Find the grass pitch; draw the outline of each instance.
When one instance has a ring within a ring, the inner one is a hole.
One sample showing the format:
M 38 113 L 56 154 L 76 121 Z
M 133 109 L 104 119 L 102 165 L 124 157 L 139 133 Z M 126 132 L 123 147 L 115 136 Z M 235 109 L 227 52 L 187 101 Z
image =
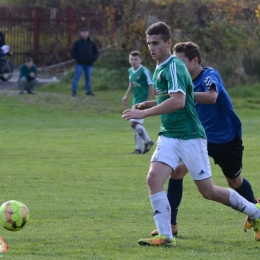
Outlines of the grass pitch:
M 113 259 L 183 259 L 230 259 L 259 259 L 260 243 L 255 242 L 252 231 L 244 233 L 243 228 L 244 215 L 222 205 L 202 199 L 190 177 L 186 177 L 184 183 L 184 194 L 179 213 L 179 235 L 176 248 L 164 248 L 142 247 L 137 244 L 138 239 L 148 237 L 155 226 L 154 223 L 145 180 L 152 151 L 144 155 L 129 155 L 134 148 L 134 136 L 129 124 L 121 119 L 122 106 L 120 101 L 125 91 L 107 92 L 97 92 L 97 97 L 86 97 L 82 94 L 72 99 L 67 92 L 51 93 L 45 87 L 36 95 L 18 95 L 16 91 L 0 91 L 0 148 L 1 177 L 0 186 L 2 203 L 13 198 L 26 204 L 30 211 L 30 220 L 23 231 L 11 232 L 1 228 L 0 233 L 8 243 L 9 250 L 3 259 L 21 260 L 42 259 L 91 259 L 96 260 Z M 259 159 L 260 155 L 260 104 L 258 96 L 247 98 L 235 97 L 234 103 L 243 123 L 243 138 L 245 147 L 243 175 L 251 182 L 256 196 L 260 197 Z M 145 125 L 153 140 L 156 140 L 159 127 L 159 117 L 145 119 Z M 227 186 L 220 170 L 212 162 L 213 180 L 216 184 Z

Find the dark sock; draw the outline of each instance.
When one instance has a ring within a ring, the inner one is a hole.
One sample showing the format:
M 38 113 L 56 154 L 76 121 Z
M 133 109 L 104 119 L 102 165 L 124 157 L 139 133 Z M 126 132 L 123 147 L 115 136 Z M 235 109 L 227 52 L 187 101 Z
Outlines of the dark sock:
M 244 178 L 243 177 L 243 181 L 241 185 L 237 190 L 236 188 L 236 192 L 237 192 L 243 197 L 248 200 L 248 201 L 253 203 L 256 204 L 257 202 L 254 196 L 254 192 L 253 191 L 250 183 Z
M 171 223 L 172 225 L 176 225 L 177 223 L 177 218 L 178 208 L 180 204 L 182 198 L 183 188 L 183 179 L 178 179 L 180 180 L 170 178 L 169 180 L 168 187 L 168 195 L 167 193 L 168 198 L 171 208 Z

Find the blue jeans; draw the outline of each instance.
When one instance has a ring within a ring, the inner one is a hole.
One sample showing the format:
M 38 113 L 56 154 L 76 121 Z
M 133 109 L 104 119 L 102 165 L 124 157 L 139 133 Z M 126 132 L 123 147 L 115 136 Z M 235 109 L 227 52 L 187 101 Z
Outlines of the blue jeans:
M 74 77 L 72 87 L 72 92 L 77 92 L 78 84 L 78 82 L 82 73 L 83 69 L 84 70 L 85 76 L 85 87 L 86 93 L 91 92 L 91 80 L 92 70 L 92 66 L 86 65 L 76 64 Z

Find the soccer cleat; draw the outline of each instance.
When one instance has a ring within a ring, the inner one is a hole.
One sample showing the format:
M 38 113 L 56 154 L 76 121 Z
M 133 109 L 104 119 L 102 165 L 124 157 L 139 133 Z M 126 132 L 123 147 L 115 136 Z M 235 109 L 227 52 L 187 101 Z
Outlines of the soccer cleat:
M 138 149 L 137 149 L 132 152 L 130 153 L 133 154 L 142 154 L 142 151 Z
M 255 234 L 255 239 L 256 241 L 260 241 L 260 218 L 257 218 L 253 220 L 253 226 Z M 260 210 L 260 203 L 257 203 L 256 205 L 259 210 Z
M 172 247 L 176 245 L 176 240 L 174 236 L 172 239 L 166 237 L 166 236 L 159 234 L 156 236 L 151 238 L 145 239 L 141 239 L 137 242 L 142 246 L 161 246 Z
M 247 216 L 244 222 L 244 232 L 247 232 L 247 230 L 253 228 L 253 222 L 249 216 Z
M 247 216 L 244 222 L 244 232 L 247 232 L 248 229 L 252 229 L 253 227 L 253 222 L 249 216 Z M 256 199 L 257 203 L 260 203 L 260 198 L 258 198 Z
M 8 245 L 7 244 L 1 236 L 0 237 L 0 257 L 1 257 L 6 253 L 8 249 Z
M 149 152 L 149 151 L 154 144 L 153 141 L 148 141 L 148 142 L 144 144 L 144 148 L 143 153 L 144 154 L 148 152 Z
M 178 232 L 178 229 L 177 224 L 175 225 L 171 225 L 172 231 L 173 236 L 177 236 Z M 151 234 L 153 236 L 159 235 L 158 234 L 158 230 L 156 229 L 152 231 Z

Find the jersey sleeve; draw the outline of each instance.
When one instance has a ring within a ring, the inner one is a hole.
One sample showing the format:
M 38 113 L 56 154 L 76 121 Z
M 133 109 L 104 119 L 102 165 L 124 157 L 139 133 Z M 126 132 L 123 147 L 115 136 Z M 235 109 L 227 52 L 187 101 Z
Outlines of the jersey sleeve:
M 128 80 L 130 84 L 131 81 L 131 68 L 129 68 L 128 71 Z
M 166 73 L 166 77 L 168 84 L 168 93 L 177 92 L 182 92 L 185 96 L 186 94 L 186 89 L 187 83 L 185 83 L 186 81 L 187 70 L 186 67 L 182 66 L 181 66 L 175 62 L 171 62 L 173 63 L 170 63 L 168 70 Z
M 224 87 L 220 75 L 217 70 L 211 68 L 208 74 L 204 79 L 205 87 L 205 91 L 209 91 L 211 86 L 214 84 L 217 93 L 220 94 Z
M 145 68 L 144 73 L 146 75 L 147 85 L 153 85 L 152 77 L 150 72 L 147 68 L 146 70 Z

